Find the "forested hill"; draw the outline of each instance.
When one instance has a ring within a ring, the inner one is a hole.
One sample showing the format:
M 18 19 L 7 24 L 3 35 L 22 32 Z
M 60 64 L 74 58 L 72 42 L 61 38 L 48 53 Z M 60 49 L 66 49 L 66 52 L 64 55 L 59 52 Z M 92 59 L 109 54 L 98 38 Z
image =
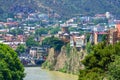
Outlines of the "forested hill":
M 56 13 L 60 15 L 62 17 L 69 17 L 81 14 L 89 14 L 102 13 L 106 13 L 104 12 L 108 11 L 120 17 L 119 15 L 120 13 L 120 0 L 0 0 L 0 14 L 3 14 L 4 12 L 8 13 L 15 12 L 21 12 L 19 11 L 28 12 L 35 12 L 33 11 L 38 10 L 42 12 L 47 12 L 45 13 L 51 12 L 51 11 Z

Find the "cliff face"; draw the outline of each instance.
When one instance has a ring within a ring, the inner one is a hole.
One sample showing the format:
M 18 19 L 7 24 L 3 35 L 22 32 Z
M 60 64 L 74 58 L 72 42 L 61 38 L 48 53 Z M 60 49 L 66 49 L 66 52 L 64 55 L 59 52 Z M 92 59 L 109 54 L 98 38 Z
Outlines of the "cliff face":
M 74 48 L 71 48 L 68 54 L 67 50 L 65 46 L 63 47 L 62 48 L 60 52 L 53 51 L 55 50 L 52 48 L 49 50 L 49 54 L 47 59 L 45 63 L 43 64 L 43 68 L 46 68 L 51 70 L 55 70 L 63 72 L 76 74 L 79 73 L 79 70 L 84 68 L 84 67 L 81 62 L 81 61 L 84 57 L 86 55 L 85 51 L 78 51 Z

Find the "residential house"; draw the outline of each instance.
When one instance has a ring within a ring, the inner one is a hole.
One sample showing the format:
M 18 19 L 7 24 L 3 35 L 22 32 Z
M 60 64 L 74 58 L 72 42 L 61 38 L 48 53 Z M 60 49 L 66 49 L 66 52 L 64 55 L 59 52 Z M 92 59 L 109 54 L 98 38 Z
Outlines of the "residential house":
M 4 40 L 7 42 L 9 42 L 13 41 L 14 36 L 10 34 L 5 34 L 4 36 Z
M 86 42 L 86 38 L 85 35 L 77 36 L 74 35 L 70 37 L 70 45 L 71 47 L 82 48 L 84 45 L 85 47 Z
M 6 26 L 9 27 L 18 27 L 19 23 L 17 22 L 7 22 L 3 24 Z
M 81 35 L 83 36 L 75 37 L 75 43 L 76 47 L 80 48 L 84 46 L 85 46 L 85 35 Z
M 104 18 L 102 19 L 106 18 L 106 14 L 96 14 L 95 17 L 95 19 Z
M 0 29 L 0 33 L 6 33 L 10 30 L 7 29 Z
M 31 33 L 35 33 L 35 27 L 30 27 L 30 31 Z
M 30 50 L 29 54 L 34 58 L 40 59 L 42 57 L 46 56 L 46 49 L 42 47 L 32 47 Z
M 46 56 L 46 50 L 42 47 L 38 47 L 37 50 L 37 59 L 41 58 L 45 56 Z
M 87 16 L 84 16 L 80 17 L 80 22 L 83 24 L 89 23 L 91 18 L 92 17 Z
M 2 22 L 0 22 L 0 33 L 7 33 L 9 30 L 5 28 L 4 23 Z
M 13 41 L 9 42 L 5 42 L 5 41 L 1 43 L 8 45 L 15 50 L 19 44 L 25 44 L 25 42 L 15 42 Z
M 7 18 L 7 22 L 14 22 L 13 18 Z
M 117 24 L 120 24 L 120 20 L 115 20 L 113 21 Z
M 32 57 L 36 57 L 37 55 L 37 48 L 33 47 L 32 47 L 29 52 L 29 53 Z
M 23 42 L 24 40 L 25 42 L 24 38 L 25 40 L 24 35 L 17 35 L 17 41 Z

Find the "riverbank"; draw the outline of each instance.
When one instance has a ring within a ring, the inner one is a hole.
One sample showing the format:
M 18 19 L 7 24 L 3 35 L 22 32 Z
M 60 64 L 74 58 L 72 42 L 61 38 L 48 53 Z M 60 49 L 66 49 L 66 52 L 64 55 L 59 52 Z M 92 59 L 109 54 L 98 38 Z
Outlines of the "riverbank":
M 25 67 L 26 78 L 25 76 L 24 80 L 78 80 L 78 76 L 76 75 L 68 74 L 56 71 L 51 71 L 43 69 L 40 68 L 42 67 Z

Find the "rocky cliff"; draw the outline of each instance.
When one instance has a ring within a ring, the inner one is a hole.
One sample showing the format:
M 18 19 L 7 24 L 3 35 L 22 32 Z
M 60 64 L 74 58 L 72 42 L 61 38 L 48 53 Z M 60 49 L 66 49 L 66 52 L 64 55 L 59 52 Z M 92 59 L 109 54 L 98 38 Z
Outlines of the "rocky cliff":
M 81 61 L 84 57 L 86 54 L 86 52 L 82 50 L 80 51 L 78 51 L 74 48 L 69 49 L 70 51 L 67 50 L 67 47 L 63 46 L 65 47 L 62 47 L 61 51 L 55 51 L 52 47 L 49 51 L 49 54 L 47 59 L 45 63 L 43 64 L 43 68 L 47 68 L 47 69 L 59 71 L 69 73 L 78 74 L 80 69 L 83 69 L 84 67 L 81 62 Z

